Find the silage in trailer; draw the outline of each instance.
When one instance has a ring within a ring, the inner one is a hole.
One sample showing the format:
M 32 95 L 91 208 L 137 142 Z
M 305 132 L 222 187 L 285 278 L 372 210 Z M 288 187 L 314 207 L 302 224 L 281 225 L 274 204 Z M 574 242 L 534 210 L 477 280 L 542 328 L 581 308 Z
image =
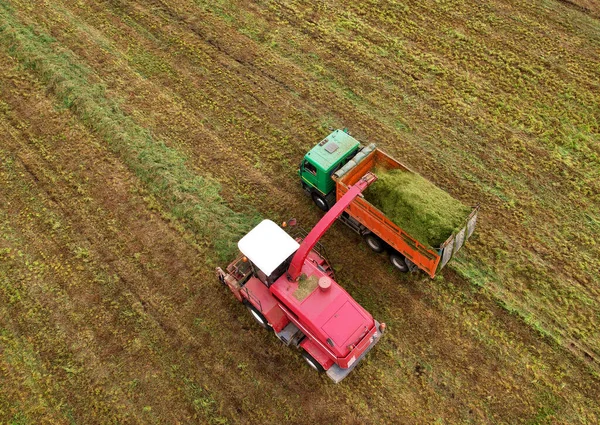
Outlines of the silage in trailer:
M 378 178 L 364 193 L 365 199 L 384 213 L 396 224 L 421 243 L 437 248 L 455 231 L 462 227 L 466 218 L 470 213 L 471 209 L 452 197 L 447 193 L 416 173 L 399 169 L 389 170 L 380 167 L 374 170 Z

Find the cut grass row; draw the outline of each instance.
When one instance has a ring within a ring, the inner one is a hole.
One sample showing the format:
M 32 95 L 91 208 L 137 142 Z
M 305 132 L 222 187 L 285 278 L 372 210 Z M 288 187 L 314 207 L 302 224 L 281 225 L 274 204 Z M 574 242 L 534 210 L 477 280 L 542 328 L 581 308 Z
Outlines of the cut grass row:
M 389 360 L 386 355 L 386 360 L 381 359 L 385 364 L 385 368 L 391 375 L 393 377 L 399 378 L 403 381 L 411 382 L 410 369 L 419 367 L 429 372 L 433 368 L 434 372 L 438 372 L 437 379 L 433 382 L 427 382 L 432 378 L 423 378 L 422 388 L 418 386 L 416 387 L 422 389 L 413 393 L 406 393 L 398 395 L 398 389 L 403 387 L 397 382 L 389 377 L 384 377 L 378 378 L 376 382 L 383 384 L 383 383 L 387 384 L 383 388 L 392 388 L 397 392 L 393 394 L 389 394 L 390 400 L 398 400 L 405 396 L 407 400 L 415 398 L 415 394 L 421 390 L 426 393 L 432 389 L 427 386 L 431 383 L 435 384 L 434 390 L 444 395 L 444 391 L 450 391 L 443 389 L 444 382 L 449 382 L 449 385 L 454 388 L 471 388 L 472 390 L 470 379 L 472 376 L 470 373 L 465 375 L 458 373 L 456 375 L 452 376 L 454 372 L 446 370 L 435 370 L 435 368 L 445 366 L 445 364 L 434 363 L 432 366 L 428 349 L 424 348 L 427 353 L 416 353 L 411 352 L 410 347 L 402 347 L 402 342 L 396 341 L 395 345 L 391 345 L 384 341 L 382 344 L 382 349 L 389 352 Z M 361 396 L 356 393 L 355 388 L 349 386 L 341 389 L 336 390 L 344 394 L 343 397 L 347 397 L 347 400 L 353 400 L 361 405 L 354 410 L 358 416 L 359 413 L 363 417 L 369 409 L 368 404 Z M 423 401 L 423 399 L 418 399 L 420 400 L 411 406 L 416 411 L 429 415 L 428 418 L 433 418 L 435 415 L 435 409 L 428 403 Z M 374 405 L 372 410 L 382 415 L 389 415 L 380 417 L 386 417 L 391 420 L 399 418 L 391 412 L 387 411 L 386 406 L 390 407 L 384 403 L 383 404 L 373 401 Z M 494 412 L 498 413 L 500 410 L 492 403 L 486 403 L 486 408 L 485 412 L 491 414 Z M 542 364 L 542 365 L 537 366 L 536 373 L 540 374 L 542 379 L 546 378 L 541 371 L 547 366 Z M 520 394 L 524 393 L 524 386 L 514 386 L 511 390 L 516 391 Z M 238 365 L 237 370 L 243 373 L 247 367 L 247 363 Z M 468 416 L 466 407 L 462 404 L 461 409 L 461 415 Z M 439 400 L 434 392 L 429 392 L 430 400 L 434 399 Z M 468 323 L 476 323 L 478 330 L 480 330 L 481 323 L 473 320 Z M 483 395 L 483 389 L 481 392 L 473 390 L 473 394 Z M 246 376 L 250 381 L 250 368 L 248 368 L 248 372 L 246 372 Z M 266 343 L 265 347 L 269 347 L 268 341 L 258 341 L 258 343 Z M 520 406 L 518 412 L 524 412 L 527 410 Z M 450 411 L 446 412 L 447 417 L 452 417 Z M 254 375 L 264 380 L 264 375 Z M 398 363 L 399 361 L 403 362 L 402 367 L 398 367 Z M 253 363 L 255 367 L 262 367 L 262 365 Z M 540 407 L 540 411 L 544 411 L 543 403 Z M 421 365 L 422 362 L 430 362 L 425 365 Z M 327 397 L 333 397 L 332 394 L 328 394 Z M 364 299 L 369 299 L 369 297 L 365 295 Z M 397 294 L 390 294 L 390 298 L 395 295 Z M 511 337 L 509 336 L 504 336 L 504 339 Z M 250 405 L 245 405 L 249 408 L 253 407 Z M 396 348 L 396 345 L 401 346 L 401 348 Z M 302 151 L 301 146 L 297 150 Z M 472 355 L 477 351 L 474 349 Z M 284 398 L 284 400 L 291 400 L 288 398 Z M 581 405 L 577 404 L 579 410 Z M 419 403 L 419 407 L 414 406 Z M 449 393 L 445 396 L 450 397 Z M 380 306 L 379 308 L 383 309 L 384 307 Z M 448 378 L 448 380 L 443 379 L 441 378 Z M 435 342 L 439 342 L 436 338 Z M 320 388 L 320 390 L 324 390 L 324 388 Z M 508 363 L 505 364 L 508 368 Z M 386 304 L 382 302 L 381 305 Z M 258 354 L 260 350 L 258 352 L 253 354 Z M 402 350 L 400 351 L 393 351 L 395 350 Z M 457 312 L 450 310 L 454 313 Z M 585 412 L 583 414 L 585 418 Z
M 216 181 L 193 173 L 186 166 L 186 160 L 180 153 L 154 137 L 122 112 L 117 103 L 104 95 L 104 85 L 94 81 L 91 71 L 77 62 L 70 52 L 61 49 L 52 38 L 20 23 L 14 16 L 9 4 L 4 1 L 0 3 L 0 43 L 28 69 L 35 71 L 64 106 L 72 110 L 88 126 L 105 140 L 114 151 L 121 155 L 127 164 L 147 185 L 150 192 L 166 205 L 169 212 L 193 231 L 210 242 L 221 261 L 230 258 L 236 250 L 235 241 L 248 230 L 257 219 L 233 211 L 225 205 L 219 193 L 220 187 Z

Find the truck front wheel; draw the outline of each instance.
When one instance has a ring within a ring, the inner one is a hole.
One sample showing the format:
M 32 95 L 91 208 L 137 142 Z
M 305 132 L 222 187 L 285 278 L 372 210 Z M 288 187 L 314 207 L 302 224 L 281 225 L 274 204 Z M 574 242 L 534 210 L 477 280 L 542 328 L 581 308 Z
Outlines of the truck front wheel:
M 405 257 L 398 253 L 391 253 L 389 257 L 391 262 L 393 266 L 397 268 L 400 272 L 405 273 L 409 271 L 409 268 L 405 260 Z
M 324 198 L 319 194 L 313 191 L 312 198 L 314 202 L 320 209 L 324 211 L 328 211 L 330 207 L 329 206 Z
M 385 245 L 384 243 L 379 237 L 372 233 L 367 233 L 364 237 L 367 244 L 374 252 L 381 253 L 385 249 Z

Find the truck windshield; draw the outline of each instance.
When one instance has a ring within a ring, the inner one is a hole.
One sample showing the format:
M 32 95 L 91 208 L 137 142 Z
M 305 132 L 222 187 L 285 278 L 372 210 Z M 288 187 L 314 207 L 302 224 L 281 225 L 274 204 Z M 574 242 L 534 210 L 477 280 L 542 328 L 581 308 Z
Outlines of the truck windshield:
M 308 172 L 314 175 L 318 174 L 317 173 L 316 167 L 314 165 L 307 161 L 304 161 L 304 169 Z

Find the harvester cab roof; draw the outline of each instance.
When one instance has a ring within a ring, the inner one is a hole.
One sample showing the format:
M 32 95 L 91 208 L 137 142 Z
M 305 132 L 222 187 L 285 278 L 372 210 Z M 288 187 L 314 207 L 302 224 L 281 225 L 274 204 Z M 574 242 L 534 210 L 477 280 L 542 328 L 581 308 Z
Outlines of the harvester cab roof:
M 238 242 L 238 247 L 242 254 L 248 258 L 257 270 L 263 274 L 257 273 L 259 277 L 265 284 L 269 285 L 287 269 L 288 260 L 299 248 L 299 243 L 273 221 L 265 219 L 255 227 Z

